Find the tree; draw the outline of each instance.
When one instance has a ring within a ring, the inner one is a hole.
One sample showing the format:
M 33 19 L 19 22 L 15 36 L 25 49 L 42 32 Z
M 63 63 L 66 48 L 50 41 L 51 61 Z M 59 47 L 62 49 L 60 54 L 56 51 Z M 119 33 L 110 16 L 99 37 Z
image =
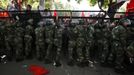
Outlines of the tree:
M 103 3 L 102 6 L 103 8 L 107 8 L 109 3 L 111 2 L 108 0 L 89 0 L 89 1 L 93 7 L 95 5 L 100 1 L 104 2 Z
M 54 0 L 45 0 L 45 8 L 51 8 L 52 4 L 52 1 Z
M 97 4 L 97 0 L 90 0 L 88 1 L 92 4 L 90 5 L 93 6 Z

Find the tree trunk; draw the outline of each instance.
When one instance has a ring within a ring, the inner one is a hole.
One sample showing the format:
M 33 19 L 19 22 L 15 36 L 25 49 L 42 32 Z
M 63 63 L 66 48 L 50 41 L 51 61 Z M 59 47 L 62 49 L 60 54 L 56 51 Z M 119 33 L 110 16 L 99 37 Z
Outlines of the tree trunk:
M 39 4 L 39 8 L 40 7 L 43 9 L 45 9 L 45 0 L 40 0 Z

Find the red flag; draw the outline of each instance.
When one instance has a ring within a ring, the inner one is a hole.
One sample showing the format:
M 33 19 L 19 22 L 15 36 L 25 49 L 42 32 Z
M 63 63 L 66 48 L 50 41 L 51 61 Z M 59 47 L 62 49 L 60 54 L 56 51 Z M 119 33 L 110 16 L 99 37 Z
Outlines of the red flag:
M 126 16 L 128 16 L 128 12 L 134 12 L 134 0 L 130 0 L 130 1 L 127 5 L 126 10 L 127 8 L 126 12 Z
M 30 65 L 28 69 L 29 71 L 33 73 L 33 75 L 45 75 L 49 73 L 50 72 L 46 69 L 40 66 L 36 65 Z
M 56 10 L 54 10 L 54 11 L 54 15 L 56 18 L 57 14 Z
M 81 17 L 85 17 L 85 15 L 83 11 L 82 12 Z

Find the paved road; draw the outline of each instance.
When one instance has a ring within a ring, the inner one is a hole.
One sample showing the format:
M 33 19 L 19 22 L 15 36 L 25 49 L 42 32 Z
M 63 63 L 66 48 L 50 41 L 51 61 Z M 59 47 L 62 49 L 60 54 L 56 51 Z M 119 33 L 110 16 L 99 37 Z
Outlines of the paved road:
M 51 64 L 47 65 L 42 62 L 40 62 L 36 60 L 25 60 L 25 61 L 17 63 L 16 62 L 12 62 L 5 64 L 0 64 L 0 75 L 32 75 L 32 73 L 31 73 L 27 70 L 29 65 L 33 64 L 42 66 L 48 69 L 50 72 L 48 75 L 118 75 L 120 74 L 116 74 L 113 70 L 109 68 L 105 68 L 101 67 L 98 65 L 94 68 L 87 67 L 83 68 L 78 67 L 76 66 L 70 67 L 65 64 L 65 62 L 61 62 L 64 64 L 62 66 L 57 68 L 58 67 L 55 67 Z

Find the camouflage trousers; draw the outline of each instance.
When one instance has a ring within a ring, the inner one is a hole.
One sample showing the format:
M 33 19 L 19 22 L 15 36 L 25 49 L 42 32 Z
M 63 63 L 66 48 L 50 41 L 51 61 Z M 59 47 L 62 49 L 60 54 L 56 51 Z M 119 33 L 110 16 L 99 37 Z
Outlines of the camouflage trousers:
M 108 40 L 104 39 L 103 42 L 102 46 L 103 45 L 102 53 L 101 54 L 101 58 L 100 56 L 101 59 L 102 64 L 103 63 L 108 61 L 109 55 L 109 50 L 110 52 L 109 47 L 109 45 Z
M 113 53 L 115 56 L 115 62 L 116 66 L 121 66 L 124 59 L 124 49 L 122 48 L 124 48 L 120 42 L 118 41 L 114 41 L 113 44 Z
M 9 37 L 8 36 L 5 40 L 6 50 L 8 59 L 11 60 L 14 58 L 15 58 L 15 48 L 14 50 L 15 45 L 13 39 Z
M 30 54 L 32 49 L 32 40 L 33 40 L 32 36 L 28 35 L 25 35 L 24 37 L 25 47 L 25 54 L 27 58 Z
M 45 56 L 45 50 L 46 52 L 45 47 L 45 42 L 41 40 L 42 41 L 37 40 L 39 41 L 36 41 L 36 54 L 37 58 L 39 58 L 43 59 Z
M 68 50 L 69 54 L 69 56 L 68 54 L 69 58 L 68 56 L 69 60 L 73 60 L 73 51 L 76 45 L 76 41 L 74 40 L 69 40 Z
M 95 55 L 94 53 L 95 57 L 94 55 L 94 60 L 98 59 L 96 60 L 100 59 L 99 60 L 101 59 L 101 55 L 103 54 L 103 40 L 99 39 L 96 39 L 94 44 L 95 46 L 94 45 L 95 53 L 94 51 Z
M 76 51 L 78 56 L 77 61 L 82 62 L 80 61 L 84 60 L 83 49 L 85 47 L 86 43 L 84 39 L 82 38 L 78 38 L 76 42 L 78 43 L 76 43 L 77 51 Z
M 24 55 L 23 54 L 23 39 L 21 37 L 17 37 L 14 39 L 15 43 L 15 48 L 14 46 L 16 54 L 16 59 L 22 59 Z
M 90 54 L 90 52 L 93 46 L 93 40 L 90 40 L 86 42 L 85 47 L 85 51 L 84 56 L 85 54 L 85 60 L 90 60 L 91 59 Z
M 52 40 L 48 39 L 46 39 L 46 54 L 45 59 L 51 59 L 51 56 L 50 58 L 52 51 L 51 53 L 53 45 L 53 44 Z
M 56 56 L 55 60 L 57 61 L 60 61 L 61 55 L 62 42 L 62 39 L 54 39 L 54 46 L 56 46 L 56 53 L 55 56 L 56 54 L 55 58 Z

